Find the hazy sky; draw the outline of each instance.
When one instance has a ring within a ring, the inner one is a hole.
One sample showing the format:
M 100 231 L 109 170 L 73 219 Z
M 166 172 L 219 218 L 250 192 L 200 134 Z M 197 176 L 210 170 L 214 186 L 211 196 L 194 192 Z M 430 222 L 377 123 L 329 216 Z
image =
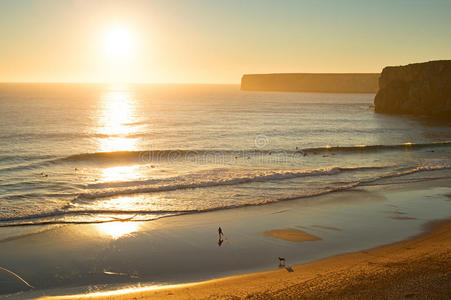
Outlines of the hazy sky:
M 243 73 L 300 72 L 380 72 L 384 66 L 451 58 L 451 0 L 391 0 L 387 1 L 341 0 L 302 0 L 292 1 L 238 0 L 134 1 L 4 0 L 0 0 L 0 81 L 58 81 L 98 82 L 116 80 L 149 82 L 238 83 Z

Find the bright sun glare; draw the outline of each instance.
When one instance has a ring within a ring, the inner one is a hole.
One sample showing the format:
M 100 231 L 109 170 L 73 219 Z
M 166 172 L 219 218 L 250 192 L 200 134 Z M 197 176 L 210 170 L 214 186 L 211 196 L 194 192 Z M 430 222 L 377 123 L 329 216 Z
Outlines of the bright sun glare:
M 97 229 L 103 234 L 109 235 L 110 236 L 115 239 L 119 238 L 123 236 L 134 232 L 137 231 L 138 227 L 139 227 L 138 223 L 132 222 L 123 222 L 119 221 L 117 222 L 113 222 L 96 224 Z
M 104 42 L 105 52 L 108 58 L 116 60 L 122 60 L 127 58 L 131 56 L 133 48 L 133 37 L 130 31 L 123 27 L 114 27 L 106 33 Z

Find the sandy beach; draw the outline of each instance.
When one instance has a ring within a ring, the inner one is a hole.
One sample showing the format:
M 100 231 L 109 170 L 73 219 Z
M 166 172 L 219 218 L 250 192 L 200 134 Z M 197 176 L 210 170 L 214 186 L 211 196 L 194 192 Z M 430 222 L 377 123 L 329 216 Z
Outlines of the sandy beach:
M 79 296 L 53 297 L 40 299 L 151 299 L 307 299 L 447 299 L 451 286 L 451 220 L 429 223 L 427 227 L 427 232 L 409 240 L 369 250 L 335 256 L 315 262 L 291 267 L 294 272 L 288 272 L 284 269 L 250 274 L 192 284 L 174 286 L 160 289 L 146 288 L 137 291 L 127 290 Z

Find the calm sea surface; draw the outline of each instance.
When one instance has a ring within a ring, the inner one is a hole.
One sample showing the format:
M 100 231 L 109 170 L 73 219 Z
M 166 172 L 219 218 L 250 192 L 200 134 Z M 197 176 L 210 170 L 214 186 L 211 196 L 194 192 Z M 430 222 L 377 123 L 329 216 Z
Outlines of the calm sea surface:
M 236 85 L 132 85 L 128 86 L 40 84 L 1 84 L 0 89 L 0 227 L 71 223 L 95 223 L 127 218 L 134 220 L 150 220 L 168 216 L 296 199 L 350 188 L 361 185 L 372 185 L 384 182 L 417 181 L 432 177 L 449 178 L 451 165 L 451 126 L 411 118 L 376 114 L 370 107 L 375 94 L 260 93 L 240 91 Z

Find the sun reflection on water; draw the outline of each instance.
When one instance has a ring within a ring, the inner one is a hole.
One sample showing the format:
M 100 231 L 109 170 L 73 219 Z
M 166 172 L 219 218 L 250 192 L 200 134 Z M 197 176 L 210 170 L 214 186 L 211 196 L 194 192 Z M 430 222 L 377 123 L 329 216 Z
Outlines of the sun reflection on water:
M 131 93 L 126 86 L 116 86 L 111 88 L 102 96 L 101 103 L 101 109 L 97 132 L 108 136 L 108 137 L 100 139 L 99 144 L 100 151 L 103 152 L 134 150 L 136 149 L 137 139 L 128 136 L 136 132 L 136 128 L 132 124 L 136 123 L 136 107 Z
M 110 86 L 101 98 L 100 107 L 98 114 L 97 128 L 96 132 L 104 137 L 98 138 L 98 152 L 104 152 L 131 151 L 136 151 L 138 139 L 130 136 L 137 133 L 139 121 L 137 115 L 136 101 L 128 87 L 123 85 L 117 85 L 115 86 Z M 105 183 L 133 181 L 138 179 L 143 176 L 139 165 L 132 165 L 125 166 L 116 164 L 122 164 L 122 159 L 121 155 L 116 156 L 112 155 L 111 163 L 116 166 L 111 166 L 100 169 L 100 178 L 95 179 Z M 112 216 L 106 219 L 107 223 L 95 224 L 96 228 L 102 235 L 106 235 L 116 239 L 137 231 L 139 226 L 138 223 L 126 219 L 131 217 L 127 215 L 125 216 Z M 131 197 L 121 197 L 112 199 L 106 199 L 102 201 L 95 201 L 92 205 L 92 209 L 119 211 L 135 210 L 136 201 Z M 116 188 L 113 184 L 112 188 Z
M 137 231 L 139 229 L 139 225 L 137 222 L 123 221 L 119 221 L 115 222 L 111 222 L 96 224 L 96 228 L 101 234 L 110 236 L 114 239 L 118 239 L 119 238 Z
M 103 169 L 102 172 L 101 177 L 103 182 L 125 181 L 134 180 L 138 179 L 140 176 L 139 166 L 137 165 L 133 165 L 135 166 L 123 166 L 107 168 Z

